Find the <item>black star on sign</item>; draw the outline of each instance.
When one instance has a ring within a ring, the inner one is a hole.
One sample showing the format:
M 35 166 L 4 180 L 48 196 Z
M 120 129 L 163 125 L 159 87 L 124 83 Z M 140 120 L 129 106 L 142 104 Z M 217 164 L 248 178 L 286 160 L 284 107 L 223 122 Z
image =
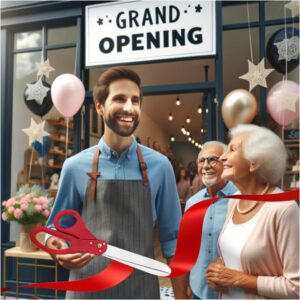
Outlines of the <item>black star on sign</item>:
M 198 4 L 195 8 L 196 12 L 199 13 L 197 12 L 201 13 L 201 10 L 202 8 L 200 4 Z
M 103 25 L 103 19 L 99 18 L 97 22 L 99 26 Z

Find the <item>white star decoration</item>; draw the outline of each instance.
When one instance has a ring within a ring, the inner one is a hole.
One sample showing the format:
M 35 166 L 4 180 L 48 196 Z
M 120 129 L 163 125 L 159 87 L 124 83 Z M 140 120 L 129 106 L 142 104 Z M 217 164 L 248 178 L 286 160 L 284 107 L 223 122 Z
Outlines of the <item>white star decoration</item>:
M 297 0 L 296 1 L 292 1 L 285 5 L 285 7 L 291 11 L 292 18 L 293 17 L 299 16 L 299 1 Z
M 48 58 L 46 61 L 41 60 L 41 62 L 40 63 L 36 63 L 38 70 L 37 76 L 43 76 L 43 75 L 47 77 L 48 79 L 49 77 L 50 72 L 54 71 L 55 70 L 52 66 L 51 68 L 49 60 Z
M 29 145 L 30 145 L 36 140 L 42 144 L 43 144 L 43 137 L 45 136 L 49 136 L 50 134 L 44 130 L 45 121 L 42 122 L 38 124 L 31 118 L 31 123 L 29 128 L 22 129 L 23 132 L 29 136 Z
M 25 94 L 25 95 L 29 97 L 25 100 L 29 101 L 34 100 L 40 104 L 44 103 L 43 102 L 44 97 L 46 97 L 47 93 L 50 89 L 50 88 L 44 86 L 42 82 L 42 77 L 40 77 L 38 81 L 33 84 L 27 84 L 26 83 L 27 87 Z
M 248 66 L 249 72 L 241 76 L 238 78 L 243 79 L 249 81 L 249 91 L 251 91 L 255 86 L 259 85 L 265 87 L 267 87 L 266 81 L 266 77 L 275 69 L 265 69 L 264 66 L 264 57 L 259 63 L 258 65 L 254 65 L 251 61 L 248 60 Z
M 296 112 L 296 103 L 299 96 L 299 94 L 290 91 L 289 89 L 285 88 L 284 84 L 283 84 L 280 90 L 273 93 L 272 98 L 276 98 L 276 110 L 278 113 L 284 110 L 289 110 L 293 112 Z
M 293 37 L 282 40 L 281 42 L 275 43 L 273 44 L 277 47 L 279 56 L 278 60 L 285 60 L 289 61 L 293 59 L 297 59 L 299 55 L 299 36 L 293 36 Z M 286 45 L 287 47 L 287 52 L 286 49 Z

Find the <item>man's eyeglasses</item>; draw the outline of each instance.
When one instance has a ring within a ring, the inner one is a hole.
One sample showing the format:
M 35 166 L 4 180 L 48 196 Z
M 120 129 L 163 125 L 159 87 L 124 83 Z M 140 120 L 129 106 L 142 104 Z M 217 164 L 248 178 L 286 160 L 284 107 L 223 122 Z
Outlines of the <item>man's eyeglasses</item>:
M 204 164 L 206 160 L 208 164 L 212 166 L 215 166 L 219 161 L 219 157 L 217 156 L 207 156 L 209 157 L 204 157 L 199 159 L 198 162 L 198 164 L 204 165 Z

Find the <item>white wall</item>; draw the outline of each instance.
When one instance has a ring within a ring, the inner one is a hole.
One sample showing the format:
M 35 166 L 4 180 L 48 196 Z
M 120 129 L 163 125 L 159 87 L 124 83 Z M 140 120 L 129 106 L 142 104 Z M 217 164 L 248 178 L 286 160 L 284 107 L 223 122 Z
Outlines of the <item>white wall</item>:
M 147 140 L 149 136 L 150 138 L 150 144 L 151 148 L 153 146 L 153 142 L 156 141 L 160 147 L 162 151 L 166 151 L 166 149 L 170 146 L 169 142 L 169 138 L 161 127 L 158 126 L 146 113 L 142 111 L 140 124 L 135 132 L 135 136 L 139 137 L 141 139 L 141 143 L 147 146 Z

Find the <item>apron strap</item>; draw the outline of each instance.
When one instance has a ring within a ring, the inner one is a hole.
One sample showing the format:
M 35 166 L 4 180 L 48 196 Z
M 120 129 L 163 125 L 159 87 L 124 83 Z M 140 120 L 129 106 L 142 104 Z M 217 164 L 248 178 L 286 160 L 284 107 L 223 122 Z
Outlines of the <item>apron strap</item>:
M 144 187 L 145 186 L 149 185 L 148 184 L 148 180 L 147 171 L 146 173 L 147 166 L 143 159 L 142 153 L 140 148 L 137 144 L 137 148 L 136 151 L 138 156 L 139 164 L 140 169 L 142 174 L 143 180 Z
M 97 183 L 97 177 L 101 175 L 100 174 L 98 171 L 98 163 L 100 152 L 100 151 L 99 147 L 96 147 L 96 151 L 94 153 L 92 167 L 92 172 L 88 172 L 87 175 L 91 178 L 90 193 L 90 200 L 94 200 L 95 196 L 96 187 Z
M 90 193 L 90 199 L 94 201 L 95 196 L 97 181 L 97 177 L 101 175 L 98 171 L 98 164 L 100 152 L 100 149 L 97 147 L 94 153 L 92 167 L 92 172 L 88 172 L 87 175 L 91 178 Z M 144 186 L 148 186 L 148 180 L 147 171 L 146 173 L 147 166 L 143 159 L 142 153 L 139 146 L 138 145 L 136 150 L 138 157 L 140 170 L 143 178 L 143 182 Z

